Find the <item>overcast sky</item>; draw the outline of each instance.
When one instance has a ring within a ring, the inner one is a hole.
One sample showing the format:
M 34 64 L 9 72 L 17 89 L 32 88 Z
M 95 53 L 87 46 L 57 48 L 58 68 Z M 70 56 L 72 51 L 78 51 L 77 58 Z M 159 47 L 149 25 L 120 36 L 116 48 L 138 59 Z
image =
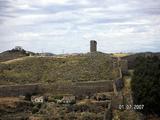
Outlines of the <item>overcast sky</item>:
M 36 52 L 44 52 L 61 53 L 63 52 L 68 53 L 72 53 L 89 52 L 89 41 L 92 39 L 97 40 L 98 44 L 98 50 L 104 52 L 135 52 L 150 51 L 155 52 L 160 51 L 160 0 L 0 0 L 0 52 L 6 50 L 11 49 L 15 46 L 22 46 L 24 49 Z

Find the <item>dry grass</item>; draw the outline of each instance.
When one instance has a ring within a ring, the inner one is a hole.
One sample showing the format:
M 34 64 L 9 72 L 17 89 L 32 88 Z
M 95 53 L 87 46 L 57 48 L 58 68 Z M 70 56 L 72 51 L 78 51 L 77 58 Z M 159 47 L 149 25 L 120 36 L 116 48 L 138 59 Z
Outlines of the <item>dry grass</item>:
M 1 78 L 0 84 L 10 84 L 8 83 L 15 84 L 21 84 L 38 83 L 36 82 L 43 83 L 51 83 L 59 81 L 90 81 L 107 80 L 111 80 L 116 78 L 119 77 L 118 72 L 118 68 L 113 68 L 111 56 L 101 53 L 96 53 L 94 54 L 88 54 L 76 56 L 69 56 L 64 58 L 44 57 L 27 57 L 9 61 L 4 62 L 8 64 L 0 64 L 0 80 Z
M 133 111 L 127 110 L 123 111 L 115 110 L 113 112 L 113 116 L 114 116 L 112 120 L 141 120 L 141 114 L 138 113 Z
M 22 61 L 28 58 L 28 56 L 26 57 L 17 58 L 15 59 L 6 61 L 4 62 L 0 62 L 6 64 L 10 64 L 16 62 Z
M 113 56 L 116 57 L 124 57 L 130 55 L 129 53 L 113 53 Z
M 89 104 L 93 102 L 95 100 L 88 99 L 84 99 L 79 101 L 78 100 L 77 105 Z
M 13 108 L 16 107 L 17 103 L 23 101 L 19 99 L 21 98 L 15 97 L 1 97 L 0 100 L 0 108 L 3 107 L 9 107 Z

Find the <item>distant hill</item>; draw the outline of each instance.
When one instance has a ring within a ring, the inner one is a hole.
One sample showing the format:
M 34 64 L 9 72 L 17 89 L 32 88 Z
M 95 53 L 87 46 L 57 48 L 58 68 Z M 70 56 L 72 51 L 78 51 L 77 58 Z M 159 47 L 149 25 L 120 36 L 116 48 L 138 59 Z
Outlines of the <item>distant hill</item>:
M 5 52 L 0 53 L 0 62 L 5 62 L 6 61 L 15 59 L 28 56 L 32 55 L 39 56 L 55 56 L 55 54 L 47 52 L 43 53 L 36 53 L 24 50 L 22 47 L 18 46 L 17 46 L 11 50 L 3 51 Z
M 129 69 L 133 69 L 135 65 L 135 61 L 137 57 L 145 57 L 154 56 L 158 56 L 160 59 L 160 53 L 159 52 L 155 53 L 149 52 L 145 52 L 143 53 L 139 53 L 133 54 L 126 56 L 122 57 L 122 59 L 124 59 L 128 60 L 128 65 Z
M 74 56 L 56 57 L 29 57 L 25 59 L 20 61 L 7 64 L 0 64 L 0 84 L 17 84 L 38 83 L 52 83 L 58 81 L 68 81 L 72 82 L 77 81 L 88 81 L 107 80 L 111 80 L 116 78 L 119 76 L 118 67 L 113 67 L 113 59 L 110 55 L 101 53 L 89 53 L 87 54 L 78 55 Z
M 29 54 L 28 52 L 27 54 L 25 50 L 21 50 L 20 52 L 20 50 L 16 50 L 12 49 L 13 50 L 10 50 L 0 53 L 0 62 L 4 62 L 5 61 L 14 59 L 22 57 L 29 56 Z
M 28 51 L 24 50 L 21 46 L 17 46 L 11 50 L 3 51 L 5 52 L 0 53 L 0 62 L 5 62 L 6 61 L 15 59 L 28 56 L 31 55 L 37 55 L 35 53 Z

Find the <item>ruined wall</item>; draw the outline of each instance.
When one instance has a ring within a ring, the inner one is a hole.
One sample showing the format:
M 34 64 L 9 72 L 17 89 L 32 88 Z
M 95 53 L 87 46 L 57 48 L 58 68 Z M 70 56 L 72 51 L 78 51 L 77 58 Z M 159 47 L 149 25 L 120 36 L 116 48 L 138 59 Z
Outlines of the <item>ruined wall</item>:
M 22 85 L 18 85 L 0 86 L 0 96 L 17 96 L 31 94 L 29 95 L 36 94 L 42 94 L 42 95 L 47 93 L 48 94 L 54 94 L 52 95 L 61 94 L 72 94 L 76 96 L 87 96 L 92 95 L 96 93 L 103 92 L 112 92 L 117 93 L 122 87 L 122 74 L 120 66 L 119 68 L 119 76 L 117 79 L 113 80 L 105 80 L 97 81 L 79 82 L 63 82 L 48 84 L 40 84 Z M 117 59 L 115 59 L 115 65 L 118 66 L 120 65 L 118 64 L 116 64 Z
M 104 86 L 109 87 L 112 83 L 113 85 L 113 81 L 111 80 L 102 80 L 100 81 L 95 81 L 81 82 L 77 82 L 73 85 L 78 86 L 89 86 L 87 87 L 94 86 Z
M 78 95 L 83 95 L 94 94 L 100 92 L 109 92 L 113 91 L 113 81 L 111 80 L 104 80 L 102 81 L 83 82 L 78 82 L 67 84 L 62 84 L 64 83 L 58 84 L 49 85 L 41 86 L 45 88 L 45 92 L 51 93 L 54 94 L 72 94 L 76 95 L 80 96 Z
M 109 92 L 113 91 L 113 81 L 111 80 L 105 80 L 101 81 L 85 82 L 71 83 L 67 84 L 63 83 L 59 83 L 49 84 L 48 85 L 44 84 L 32 85 L 24 85 L 6 86 L 0 86 L 0 96 L 15 96 L 24 95 L 31 94 L 29 95 L 36 94 L 43 94 L 47 93 L 54 94 L 67 94 L 82 95 L 86 96 L 87 95 L 94 94 L 100 92 Z
M 91 95 L 100 92 L 113 92 L 116 94 L 123 86 L 122 75 L 121 68 L 119 67 L 119 76 L 117 79 L 113 80 L 105 80 L 97 81 L 79 82 L 66 82 L 47 84 L 39 84 L 21 85 L 10 85 L 0 86 L 0 96 L 15 96 L 24 95 L 31 94 L 29 95 L 36 94 L 43 94 L 47 93 L 52 94 L 73 94 L 76 96 L 82 96 Z M 117 66 L 120 66 L 120 65 L 118 64 L 114 64 Z M 115 63 L 116 63 L 117 59 L 115 59 Z
M 119 71 L 118 75 L 119 75 L 116 79 L 112 80 L 114 81 L 113 84 L 114 94 L 117 95 L 118 95 L 118 92 L 122 89 L 124 85 L 123 80 L 123 74 L 126 74 L 128 71 L 128 61 L 126 60 L 124 60 L 118 57 L 113 57 L 113 63 L 112 63 L 114 68 L 117 68 L 118 66 L 118 73 Z
M 35 85 L 11 85 L 7 86 L 9 85 L 4 85 L 0 86 L 0 96 L 4 97 L 7 96 L 16 96 L 25 95 L 23 96 L 30 94 L 30 95 L 35 94 L 41 93 L 42 91 L 39 86 L 38 84 L 33 84 Z
M 85 95 L 89 96 L 92 95 L 96 93 L 103 92 L 113 92 L 113 81 L 111 80 L 104 80 L 106 81 L 102 81 L 88 82 L 82 82 L 74 83 L 76 84 L 72 87 L 74 87 L 73 90 L 74 88 L 73 94 L 76 96 L 87 96 Z
M 128 61 L 126 60 L 120 60 L 120 63 L 121 71 L 124 75 L 125 74 L 128 72 Z
M 70 84 L 62 83 L 55 83 L 53 84 L 47 84 L 40 86 L 43 88 L 44 92 L 44 93 L 57 94 L 72 94 L 73 92 L 73 86 L 70 82 Z

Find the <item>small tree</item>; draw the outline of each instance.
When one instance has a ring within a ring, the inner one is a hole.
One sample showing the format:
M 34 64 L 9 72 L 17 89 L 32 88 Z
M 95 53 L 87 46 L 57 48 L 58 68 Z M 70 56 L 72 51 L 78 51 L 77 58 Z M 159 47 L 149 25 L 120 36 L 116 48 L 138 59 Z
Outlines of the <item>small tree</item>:
M 157 57 L 146 57 L 148 58 L 142 57 L 140 57 L 136 59 L 136 66 L 134 72 L 133 78 L 131 83 L 132 93 L 134 105 L 144 105 L 144 108 L 140 110 L 142 112 L 147 114 L 148 113 L 155 113 L 160 114 L 160 59 Z

